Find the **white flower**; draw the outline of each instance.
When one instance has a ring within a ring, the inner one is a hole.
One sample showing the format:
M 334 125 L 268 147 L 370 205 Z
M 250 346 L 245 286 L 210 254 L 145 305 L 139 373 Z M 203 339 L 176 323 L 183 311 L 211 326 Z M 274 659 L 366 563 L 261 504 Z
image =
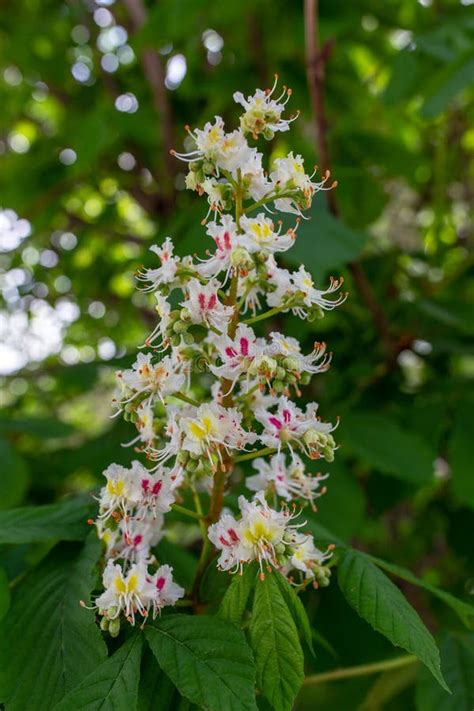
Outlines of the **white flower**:
M 273 307 L 281 307 L 284 298 L 292 295 L 293 289 L 291 278 L 291 273 L 286 269 L 279 267 L 273 255 L 269 255 L 265 263 L 267 274 L 267 279 L 269 284 L 274 287 L 274 290 L 268 292 L 266 298 L 268 306 Z
M 287 364 L 294 366 L 288 369 L 301 373 L 309 373 L 314 374 L 327 371 L 330 365 L 331 355 L 326 353 L 326 343 L 315 342 L 313 352 L 306 356 L 301 353 L 301 346 L 297 339 L 291 337 L 287 337 L 280 333 L 272 332 L 270 335 L 271 342 L 268 347 L 267 352 L 270 356 L 280 355 L 285 357 Z
M 325 310 L 331 310 L 342 304 L 347 299 L 347 293 L 342 293 L 334 301 L 325 297 L 335 292 L 343 285 L 343 277 L 337 280 L 332 277 L 330 279 L 330 286 L 324 291 L 315 288 L 311 274 L 304 269 L 302 264 L 298 271 L 292 274 L 292 282 L 295 290 L 303 293 L 303 298 L 304 304 L 308 307 L 316 306 Z M 305 309 L 294 309 L 295 312 L 299 310 L 303 316 Z
M 150 347 L 159 338 L 161 339 L 157 347 L 161 349 L 165 346 L 168 340 L 167 332 L 171 324 L 170 314 L 171 312 L 171 307 L 167 299 L 158 292 L 155 292 L 156 303 L 155 309 L 159 318 L 157 325 L 145 342 L 145 346 Z
M 212 237 L 216 245 L 216 249 L 209 259 L 197 266 L 197 271 L 206 278 L 215 277 L 222 271 L 226 272 L 226 279 L 232 266 L 231 261 L 233 251 L 237 248 L 237 229 L 236 224 L 230 215 L 222 216 L 220 224 L 214 221 L 207 224 L 207 234 Z
M 213 341 L 222 364 L 219 366 L 210 365 L 209 368 L 214 375 L 234 381 L 243 373 L 247 373 L 258 351 L 262 350 L 261 339 L 257 339 L 252 329 L 244 324 L 240 324 L 237 329 L 234 338 L 227 336 L 222 336 L 216 337 Z
M 289 125 L 296 117 L 285 120 L 280 117 L 291 95 L 291 90 L 283 86 L 283 91 L 278 98 L 272 98 L 278 82 L 277 75 L 272 89 L 265 90 L 257 89 L 254 95 L 250 96 L 245 99 L 241 92 L 235 92 L 233 96 L 235 102 L 241 105 L 246 110 L 240 120 L 242 129 L 246 132 L 250 132 L 255 140 L 261 133 L 267 138 L 271 138 L 274 132 L 280 131 L 281 132 L 288 131 L 290 127 Z
M 306 579 L 315 579 L 314 586 L 318 588 L 318 583 L 324 587 L 329 583 L 330 571 L 325 565 L 326 561 L 331 558 L 334 546 L 330 545 L 325 552 L 322 551 L 315 546 L 313 537 L 310 535 L 297 533 L 292 544 L 294 551 L 288 561 L 283 567 L 281 572 L 288 576 L 292 570 L 296 570 L 301 571 Z
M 187 162 L 193 162 L 205 158 L 209 160 L 214 160 L 221 149 L 225 134 L 224 127 L 224 122 L 221 117 L 216 116 L 213 123 L 207 122 L 203 129 L 196 129 L 193 131 L 188 130 L 189 134 L 195 143 L 196 147 L 195 150 L 185 153 L 178 153 L 172 150 L 172 154 L 178 158 Z
M 176 498 L 176 489 L 181 484 L 183 479 L 182 472 L 178 472 L 174 469 L 170 469 L 162 467 L 158 469 L 155 473 L 152 473 L 138 462 L 133 462 L 132 466 L 139 482 L 141 497 L 138 504 L 137 515 L 144 516 L 148 511 L 155 517 L 160 513 L 165 513 L 169 511 Z
M 174 246 L 170 237 L 167 237 L 161 247 L 155 245 L 150 247 L 150 251 L 154 252 L 158 257 L 161 263 L 160 267 L 156 269 L 146 269 L 138 273 L 137 278 L 141 281 L 150 282 L 149 286 L 144 288 L 145 291 L 152 291 L 164 284 L 171 285 L 175 280 L 176 274 L 180 258 L 173 256 Z
M 281 563 L 281 557 L 285 552 L 287 539 L 293 541 L 296 537 L 297 526 L 291 524 L 292 515 L 285 509 L 279 512 L 269 507 L 265 499 L 263 491 L 259 491 L 250 503 L 244 496 L 239 496 L 239 505 L 241 516 L 240 521 L 226 513 L 222 514 L 218 522 L 209 527 L 208 536 L 211 541 L 221 553 L 218 562 L 218 567 L 223 570 L 228 570 L 234 573 L 242 569 L 242 565 L 253 560 L 257 560 L 262 574 L 264 564 L 277 568 Z
M 332 189 L 338 183 L 334 182 L 329 186 L 325 186 L 331 174 L 326 172 L 324 178 L 317 183 L 312 180 L 316 171 L 310 176 L 305 173 L 303 159 L 300 155 L 294 156 L 292 151 L 287 157 L 275 160 L 273 169 L 270 174 L 270 180 L 278 197 L 278 192 L 285 193 L 289 191 L 294 192 L 294 196 L 275 198 L 275 207 L 278 211 L 302 215 L 301 208 L 306 209 L 310 207 L 313 195 L 318 191 Z
M 121 566 L 109 560 L 103 574 L 102 580 L 105 590 L 95 601 L 95 607 L 99 609 L 99 613 L 111 619 L 116 619 L 123 612 L 128 620 L 134 625 L 136 612 L 146 618 L 148 614 L 148 609 L 155 593 L 152 585 L 148 582 L 146 565 L 142 563 L 133 564 L 126 575 Z
M 276 252 L 280 252 L 288 250 L 293 244 L 295 237 L 294 231 L 290 229 L 285 233 L 281 235 L 281 224 L 279 231 L 275 232 L 273 222 L 263 213 L 259 213 L 256 218 L 250 218 L 244 215 L 240 220 L 240 226 L 244 230 L 244 234 L 239 236 L 239 244 L 248 250 L 249 253 L 261 252 L 266 255 Z
M 133 394 L 122 402 L 124 404 L 133 400 L 137 395 L 148 393 L 152 396 L 156 395 L 162 402 L 164 397 L 180 390 L 184 384 L 186 379 L 183 373 L 177 372 L 180 366 L 172 356 L 167 356 L 152 364 L 152 354 L 147 354 L 139 353 L 136 360 L 131 369 L 117 372 L 117 376 Z
M 173 568 L 168 565 L 161 565 L 152 576 L 148 578 L 148 581 L 154 589 L 154 594 L 152 599 L 153 617 L 157 615 L 163 607 L 175 604 L 177 600 L 183 597 L 185 593 L 184 589 L 173 581 L 172 576 Z
M 181 446 L 184 451 L 199 455 L 207 455 L 214 469 L 214 464 L 211 456 L 214 451 L 221 458 L 220 448 L 227 450 L 237 449 L 242 450 L 249 444 L 253 444 L 256 439 L 256 435 L 243 430 L 241 426 L 242 414 L 235 409 L 226 409 L 216 403 L 205 403 L 195 410 L 194 415 L 181 418 L 180 425 L 184 433 L 184 439 Z
M 304 464 L 300 457 L 295 455 L 287 465 L 285 455 L 281 453 L 272 457 L 269 461 L 259 457 L 252 463 L 257 474 L 246 479 L 246 486 L 252 491 L 272 490 L 279 496 L 288 501 L 295 499 L 304 499 L 310 502 L 314 509 L 313 500 L 326 492 L 324 487 L 319 493 L 320 482 L 328 477 L 321 475 L 314 476 L 306 474 Z
M 139 483 L 131 470 L 127 469 L 121 465 L 112 463 L 103 473 L 107 480 L 106 484 L 101 490 L 99 499 L 100 505 L 100 518 L 105 519 L 109 518 L 115 510 L 124 514 L 139 501 L 140 497 Z
M 255 418 L 265 427 L 259 438 L 262 443 L 268 447 L 276 448 L 279 454 L 282 446 L 287 445 L 294 458 L 294 446 L 298 447 L 313 459 L 324 456 L 328 461 L 332 461 L 335 444 L 330 432 L 335 428 L 329 423 L 324 423 L 316 416 L 317 404 L 313 403 L 309 404 L 304 412 L 286 397 L 281 397 L 277 409 L 274 413 L 259 408 L 255 413 Z
M 163 516 L 155 517 L 134 517 L 122 519 L 119 526 L 120 527 L 121 539 L 115 553 L 115 558 L 121 558 L 130 563 L 144 562 L 147 563 L 151 561 L 150 550 L 151 547 L 157 545 L 163 536 Z
M 217 281 L 211 280 L 208 284 L 203 285 L 196 279 L 191 279 L 187 285 L 188 296 L 180 305 L 188 310 L 190 319 L 193 324 L 202 324 L 213 327 L 221 332 L 226 332 L 228 322 L 233 314 L 233 308 L 229 306 L 225 306 L 220 302 L 217 293 L 220 285 Z

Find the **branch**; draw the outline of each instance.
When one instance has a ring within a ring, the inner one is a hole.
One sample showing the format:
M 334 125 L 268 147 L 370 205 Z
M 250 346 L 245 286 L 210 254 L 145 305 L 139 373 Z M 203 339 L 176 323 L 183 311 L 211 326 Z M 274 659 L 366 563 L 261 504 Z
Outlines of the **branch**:
M 328 126 L 325 113 L 324 100 L 324 90 L 325 68 L 333 47 L 333 41 L 327 41 L 320 49 L 319 45 L 318 0 L 304 0 L 306 67 L 308 86 L 314 120 L 319 157 L 323 171 L 330 170 L 330 159 L 327 136 Z M 386 349 L 388 354 L 392 355 L 396 350 L 391 334 L 389 320 L 376 297 L 360 263 L 355 261 L 348 264 L 356 286 L 372 317 L 375 326 Z M 325 192 L 329 208 L 333 215 L 338 216 L 339 212 L 336 199 L 336 195 L 333 189 Z
M 174 147 L 172 112 L 164 81 L 165 77 L 160 57 L 155 50 L 144 48 L 141 53 L 141 62 L 145 76 L 153 96 L 153 103 L 161 124 L 162 144 L 162 159 L 168 176 L 172 176 L 175 172 L 176 164 L 169 152 Z M 145 24 L 147 17 L 147 11 L 143 0 L 123 0 L 131 21 L 134 31 L 138 30 Z M 172 192 L 172 184 L 168 183 L 168 192 Z

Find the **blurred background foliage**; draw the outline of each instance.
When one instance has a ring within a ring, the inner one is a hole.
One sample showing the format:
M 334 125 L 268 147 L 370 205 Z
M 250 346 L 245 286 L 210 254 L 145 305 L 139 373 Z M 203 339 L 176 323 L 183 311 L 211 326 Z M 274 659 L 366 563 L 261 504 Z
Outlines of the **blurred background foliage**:
M 216 113 L 233 123 L 232 91 L 271 85 L 275 71 L 293 90 L 292 107 L 302 112 L 289 141 L 283 133 L 267 146 L 270 157 L 291 149 L 306 156 L 307 166 L 322 161 L 306 77 L 303 3 L 278 0 L 229 0 L 223 2 L 116 0 L 4 0 L 0 24 L 0 281 L 3 297 L 0 318 L 1 405 L 0 418 L 0 507 L 49 503 L 98 484 L 102 469 L 112 461 L 129 462 L 134 453 L 120 444 L 130 438 L 130 428 L 109 416 L 115 369 L 131 363 L 155 320 L 149 297 L 135 290 L 134 273 L 141 265 L 154 263 L 147 247 L 171 234 L 181 253 L 203 253 L 209 245 L 200 222 L 206 211 L 204 203 L 184 189 L 183 167 L 168 156 L 170 147 L 183 147 L 185 125 L 200 126 Z M 357 547 L 410 568 L 425 582 L 438 585 L 469 602 L 474 592 L 474 436 L 474 295 L 471 209 L 474 190 L 474 14 L 470 0 L 320 0 L 319 31 L 324 57 L 325 128 L 331 171 L 340 184 L 336 191 L 337 217 L 318 199 L 287 258 L 289 266 L 304 262 L 323 284 L 330 274 L 343 274 L 351 296 L 342 308 L 313 324 L 284 320 L 284 329 L 306 343 L 324 339 L 335 353 L 331 370 L 316 382 L 308 396 L 319 400 L 325 420 L 341 415 L 338 452 L 317 521 Z M 459 696 L 449 697 L 412 666 L 374 681 L 373 677 L 304 688 L 297 709 L 418 709 L 470 709 Z M 310 671 L 373 661 L 390 654 L 390 645 L 355 616 L 334 585 L 306 601 L 321 643 Z M 456 643 L 474 667 L 473 637 L 461 637 L 454 614 L 420 589 L 401 582 L 404 592 L 434 632 L 443 635 L 443 652 L 449 664 Z M 0 548 L 0 562 L 12 579 L 45 555 L 44 545 Z

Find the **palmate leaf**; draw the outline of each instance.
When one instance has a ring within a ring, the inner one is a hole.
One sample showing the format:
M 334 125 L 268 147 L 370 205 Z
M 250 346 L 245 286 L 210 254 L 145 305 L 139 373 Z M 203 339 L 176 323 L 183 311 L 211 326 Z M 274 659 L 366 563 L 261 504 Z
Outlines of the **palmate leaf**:
M 471 711 L 474 707 L 474 634 L 445 634 L 441 641 L 440 650 L 444 673 L 453 695 L 448 694 L 435 683 L 432 677 L 425 669 L 421 669 L 418 678 L 416 693 L 416 703 L 417 711 Z
M 314 655 L 313 638 L 310 622 L 304 606 L 300 598 L 284 576 L 276 572 L 275 577 L 277 584 L 297 627 L 302 632 L 305 642 Z
M 210 711 L 256 711 L 254 688 L 255 671 L 251 651 L 246 642 L 243 634 L 237 627 L 217 617 L 205 616 L 170 615 L 153 624 L 146 627 L 145 634 L 159 665 L 184 697 L 194 703 L 203 706 Z
M 0 544 L 17 544 L 44 541 L 57 538 L 64 540 L 80 540 L 85 538 L 89 530 L 87 519 L 96 507 L 91 496 L 86 496 L 75 497 L 61 503 L 34 507 L 23 507 L 0 512 Z
M 136 711 L 176 711 L 182 698 L 176 688 L 171 681 L 159 667 L 155 658 L 151 651 L 145 646 L 143 651 L 137 702 Z
M 5 616 L 9 608 L 10 604 L 10 593 L 8 579 L 6 574 L 3 568 L 0 568 L 0 621 Z
M 345 551 L 338 566 L 338 581 L 343 595 L 356 612 L 376 630 L 385 636 L 395 645 L 403 648 L 413 654 L 423 662 L 443 688 L 449 691 L 441 671 L 439 651 L 433 638 L 414 609 L 409 604 L 398 588 L 367 558 L 351 551 Z
M 5 702 L 9 711 L 49 711 L 65 694 L 79 683 L 105 659 L 107 652 L 92 611 L 82 609 L 78 603 L 81 598 L 87 600 L 94 585 L 95 577 L 94 568 L 102 547 L 97 539 L 89 538 L 85 547 L 67 544 L 56 547 L 43 564 L 24 579 L 13 598 L 10 612 L 0 626 L 0 699 Z
M 290 711 L 304 678 L 304 658 L 295 624 L 273 572 L 257 584 L 255 591 L 252 620 L 249 631 L 252 649 L 254 653 L 257 671 L 257 685 L 276 711 Z
M 136 708 L 140 675 L 140 666 L 142 646 L 142 637 L 140 633 L 136 633 L 111 656 L 100 665 L 54 707 L 54 711 L 129 711 Z

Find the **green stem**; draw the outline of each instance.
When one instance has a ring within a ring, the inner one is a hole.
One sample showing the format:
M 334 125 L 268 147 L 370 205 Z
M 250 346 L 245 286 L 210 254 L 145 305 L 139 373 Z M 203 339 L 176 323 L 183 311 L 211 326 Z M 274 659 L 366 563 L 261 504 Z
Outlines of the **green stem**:
M 264 205 L 277 199 L 290 197 L 294 197 L 298 195 L 300 191 L 296 190 L 292 191 L 278 193 L 270 193 L 266 196 L 260 200 L 254 203 L 243 210 L 243 214 L 247 214 Z
M 178 504 L 172 504 L 172 510 L 176 512 L 198 520 L 202 520 L 203 516 L 198 513 L 189 509 Z
M 196 407 L 198 407 L 202 404 L 200 402 L 187 395 L 183 393 L 177 392 L 179 393 L 173 393 L 173 397 Z
M 304 685 L 311 685 L 341 679 L 351 678 L 361 676 L 369 675 L 401 667 L 418 662 L 418 659 L 412 655 L 407 655 L 399 657 L 369 664 L 337 669 L 330 671 L 312 675 L 305 678 Z
M 239 456 L 234 458 L 234 462 L 238 463 L 239 462 L 250 460 L 259 457 L 261 457 L 273 454 L 278 450 L 274 448 L 267 447 L 257 451 L 251 452 L 247 454 Z
M 248 325 L 270 318 L 275 315 L 287 309 L 287 305 L 283 307 L 275 307 L 263 313 L 246 320 L 242 322 Z

